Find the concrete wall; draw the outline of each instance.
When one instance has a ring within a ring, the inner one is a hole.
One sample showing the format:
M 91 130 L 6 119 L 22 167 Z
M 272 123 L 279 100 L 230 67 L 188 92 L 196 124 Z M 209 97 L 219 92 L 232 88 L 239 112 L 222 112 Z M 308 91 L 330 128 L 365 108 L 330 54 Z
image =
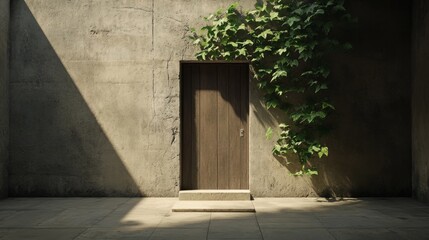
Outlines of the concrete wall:
M 0 3 L 0 198 L 7 196 L 7 171 L 9 136 L 9 99 L 8 95 L 9 89 L 9 77 L 8 50 L 9 28 L 9 0 L 1 0 Z
M 412 137 L 413 175 L 413 196 L 422 201 L 429 202 L 429 96 L 428 92 L 429 86 L 429 67 L 428 69 L 429 60 L 429 2 L 422 0 L 414 0 L 413 27 L 413 61 L 412 70 L 413 74 L 412 91 Z
M 193 59 L 194 50 L 185 37 L 187 27 L 201 25 L 201 16 L 205 16 L 232 1 L 162 0 L 81 1 L 51 0 L 16 0 L 12 2 L 11 61 L 11 136 L 9 189 L 11 196 L 177 196 L 180 183 L 179 168 L 180 164 L 179 59 Z M 343 30 L 356 48 L 351 53 L 334 55 L 331 60 L 333 68 L 331 92 L 338 111 L 332 119 L 334 130 L 327 140 L 331 147 L 330 157 L 320 164 L 321 176 L 313 178 L 295 178 L 288 174 L 295 167 L 271 156 L 272 143 L 264 138 L 266 127 L 276 125 L 278 118 L 276 112 L 268 112 L 262 107 L 254 82 L 252 82 L 250 114 L 250 189 L 255 196 L 306 196 L 329 195 L 378 196 L 409 196 L 411 191 L 410 136 L 409 12 L 410 6 L 402 1 L 350 1 L 346 4 L 360 21 L 357 25 Z M 253 5 L 254 0 L 242 0 L 246 7 Z
M 178 194 L 180 184 L 179 173 L 180 138 L 179 87 L 179 60 L 192 58 L 193 52 L 185 36 L 187 26 L 201 23 L 200 16 L 209 14 L 219 7 L 228 5 L 230 1 L 208 1 L 186 0 L 180 1 L 146 0 L 73 1 L 59 0 L 17 0 L 12 2 L 11 63 L 11 137 L 10 195 L 17 196 L 173 196 Z
M 266 144 L 263 136 L 264 132 L 263 123 L 275 122 L 275 117 L 267 118 L 267 113 L 254 97 L 253 100 L 251 120 L 253 138 L 251 142 L 251 166 L 250 171 L 252 192 L 264 196 L 313 196 L 317 195 L 330 196 L 411 196 L 410 101 L 410 33 L 411 4 L 405 1 L 373 1 L 369 0 L 361 1 L 348 0 L 345 4 L 353 16 L 358 18 L 358 24 L 341 29 L 339 37 L 350 40 L 355 49 L 345 54 L 338 54 L 330 58 L 331 72 L 330 92 L 336 111 L 331 118 L 332 132 L 325 140 L 330 148 L 329 158 L 315 162 L 319 167 L 320 175 L 312 178 L 297 178 L 288 175 L 288 171 L 298 169 L 293 164 L 286 166 L 285 162 L 272 157 L 270 153 L 271 146 Z M 256 95 L 257 90 L 253 89 L 252 95 Z

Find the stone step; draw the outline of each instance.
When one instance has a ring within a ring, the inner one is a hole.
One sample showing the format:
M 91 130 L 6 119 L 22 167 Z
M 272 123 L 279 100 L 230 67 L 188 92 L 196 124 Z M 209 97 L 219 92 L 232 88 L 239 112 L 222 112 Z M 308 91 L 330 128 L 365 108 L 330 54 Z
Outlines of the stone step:
M 183 190 L 179 192 L 179 200 L 184 201 L 247 201 L 251 200 L 250 190 Z
M 252 201 L 179 201 L 175 203 L 172 209 L 173 212 L 256 212 Z

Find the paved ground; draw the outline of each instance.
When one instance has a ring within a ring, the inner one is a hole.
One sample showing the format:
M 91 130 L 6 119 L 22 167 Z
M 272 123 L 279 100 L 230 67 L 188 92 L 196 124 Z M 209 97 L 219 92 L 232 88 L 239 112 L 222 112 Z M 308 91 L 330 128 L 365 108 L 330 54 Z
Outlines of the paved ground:
M 269 199 L 255 199 L 254 203 L 257 213 L 171 213 L 171 207 L 178 199 L 171 198 L 11 198 L 0 201 L 0 239 L 41 239 L 45 240 L 76 239 L 170 239 L 175 240 L 184 239 L 188 240 L 201 239 L 263 239 L 267 240 L 278 239 L 320 240 L 379 239 L 429 239 L 429 205 L 425 205 L 410 199 L 391 198 L 387 199 L 351 199 L 334 202 L 328 202 L 322 199 L 299 199 L 295 198 Z

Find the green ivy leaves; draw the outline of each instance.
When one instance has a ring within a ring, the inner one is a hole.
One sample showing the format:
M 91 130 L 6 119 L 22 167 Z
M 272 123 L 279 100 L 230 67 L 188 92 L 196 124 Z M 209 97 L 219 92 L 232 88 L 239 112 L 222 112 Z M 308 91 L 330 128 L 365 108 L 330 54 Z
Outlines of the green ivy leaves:
M 191 30 L 191 37 L 200 50 L 196 55 L 197 59 L 204 60 L 247 60 L 251 62 L 254 76 L 258 81 L 258 87 L 263 91 L 265 104 L 268 109 L 275 108 L 285 111 L 289 119 L 279 125 L 279 133 L 270 128 L 267 131 L 267 137 L 276 135 L 278 139 L 273 149 L 273 154 L 284 157 L 291 153 L 297 156 L 302 168 L 293 175 L 316 175 L 317 171 L 310 162 L 313 158 L 320 158 L 328 156 L 328 147 L 322 144 L 320 140 L 323 132 L 326 119 L 335 108 L 329 101 L 327 92 L 329 85 L 328 80 L 330 72 L 323 57 L 328 53 L 338 49 L 350 49 L 351 45 L 347 43 L 343 44 L 331 37 L 330 33 L 337 24 L 343 21 L 348 21 L 352 18 L 346 11 L 341 0 L 320 0 L 316 1 L 296 0 L 267 0 L 255 5 L 255 9 L 247 12 L 240 12 L 237 4 L 233 4 L 224 10 L 220 10 L 206 18 L 207 24 L 198 32 Z

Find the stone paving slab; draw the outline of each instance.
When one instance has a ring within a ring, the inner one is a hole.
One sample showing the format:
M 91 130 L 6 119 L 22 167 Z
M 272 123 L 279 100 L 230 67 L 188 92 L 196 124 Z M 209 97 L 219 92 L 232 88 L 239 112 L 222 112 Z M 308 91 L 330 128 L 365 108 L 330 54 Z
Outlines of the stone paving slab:
M 370 240 L 386 240 L 390 239 L 395 240 L 405 240 L 408 238 L 404 238 L 397 233 L 393 231 L 386 229 L 332 229 L 328 231 L 337 239 L 352 240 L 372 239 Z
M 234 239 L 292 240 L 296 239 L 339 240 L 372 239 L 377 240 L 414 240 L 429 239 L 429 206 L 406 198 L 366 199 L 347 199 L 333 202 L 315 198 L 268 198 L 251 200 L 256 212 L 172 212 L 173 205 L 179 201 L 175 198 L 27 198 L 0 200 L 0 239 L 79 240 L 93 239 L 164 240 L 205 240 Z
M 172 239 L 179 240 L 197 240 L 206 239 L 207 237 L 207 229 L 191 229 L 183 228 L 185 229 L 171 228 L 160 228 L 155 230 L 155 231 L 150 238 L 152 240 L 165 240 L 169 239 L 174 240 Z
M 74 239 L 80 235 L 85 229 L 76 228 L 56 229 L 36 229 L 29 228 L 25 229 L 10 229 L 6 231 L 1 239 L 16 240 L 70 240 Z
M 89 228 L 84 232 L 77 237 L 76 240 L 80 240 L 101 239 L 148 239 L 153 233 L 155 229 L 153 228 L 136 228 L 132 229 L 128 228 Z
M 41 223 L 61 214 L 65 210 L 52 210 L 30 209 L 24 209 L 21 211 L 17 211 L 9 216 L 3 218 L 0 222 L 0 228 L 26 228 L 37 227 Z
M 262 229 L 262 233 L 264 237 L 264 240 L 305 240 L 336 240 L 326 229 L 318 228 L 308 228 L 306 229 Z

